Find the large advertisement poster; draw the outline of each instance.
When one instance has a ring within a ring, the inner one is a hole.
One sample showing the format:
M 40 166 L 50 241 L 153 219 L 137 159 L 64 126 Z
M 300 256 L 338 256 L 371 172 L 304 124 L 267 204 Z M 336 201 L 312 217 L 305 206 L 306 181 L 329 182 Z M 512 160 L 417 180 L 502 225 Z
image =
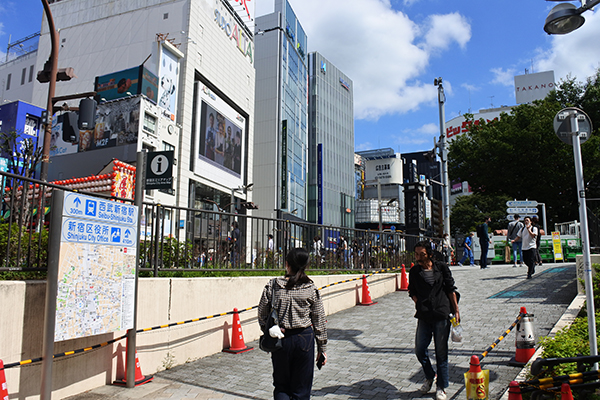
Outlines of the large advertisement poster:
M 158 77 L 143 66 L 139 66 L 97 77 L 96 76 L 95 85 L 96 96 L 98 103 L 126 97 L 138 94 L 144 94 L 151 100 L 156 103 L 158 91 Z
M 401 158 L 386 158 L 384 159 L 368 160 L 365 163 L 365 173 L 367 181 L 371 182 L 378 180 L 382 184 L 403 184 L 403 163 Z
M 134 97 L 116 102 L 103 103 L 98 106 L 97 112 L 95 130 L 80 131 L 79 152 L 137 143 L 138 133 L 140 122 L 140 97 Z
M 228 104 L 211 91 L 206 86 L 201 84 L 197 101 L 200 110 L 197 139 L 198 158 L 221 170 L 237 177 L 241 177 L 245 154 L 242 150 L 245 146 L 246 134 L 246 119 L 238 113 Z M 200 174 L 204 168 L 200 163 L 196 163 L 196 173 Z
M 177 107 L 176 103 L 178 94 L 179 76 L 179 56 L 168 48 L 167 41 L 160 46 L 159 74 L 158 105 L 176 115 L 177 113 Z

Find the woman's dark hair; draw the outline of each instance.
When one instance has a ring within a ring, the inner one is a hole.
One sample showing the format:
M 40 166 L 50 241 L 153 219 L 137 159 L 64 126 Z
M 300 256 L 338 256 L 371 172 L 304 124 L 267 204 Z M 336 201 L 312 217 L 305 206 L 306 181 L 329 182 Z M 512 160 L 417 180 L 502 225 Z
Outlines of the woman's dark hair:
M 289 277 L 288 283 L 286 284 L 286 288 L 290 289 L 291 288 L 298 284 L 308 283 L 313 281 L 305 274 L 305 269 L 309 261 L 309 255 L 308 251 L 303 248 L 292 248 L 288 253 L 286 259 L 288 267 L 289 265 L 290 270 L 289 274 L 285 275 Z
M 420 241 L 415 244 L 414 249 L 415 250 L 418 248 L 424 248 L 426 251 L 427 256 L 431 259 L 433 255 L 433 249 L 430 244 L 429 241 L 425 240 L 421 241 Z

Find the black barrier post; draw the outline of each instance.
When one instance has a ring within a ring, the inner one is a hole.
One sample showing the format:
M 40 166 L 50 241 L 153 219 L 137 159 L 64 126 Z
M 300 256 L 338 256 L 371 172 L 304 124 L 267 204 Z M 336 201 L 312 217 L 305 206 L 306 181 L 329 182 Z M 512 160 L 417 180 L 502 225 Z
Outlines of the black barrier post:
M 43 400 L 47 400 L 51 399 L 52 391 L 52 372 L 55 330 L 56 308 L 57 298 L 59 258 L 60 254 L 62 221 L 62 215 L 64 203 L 64 191 L 60 190 L 54 190 L 52 196 L 50 229 L 48 243 L 48 264 L 46 290 L 45 317 L 44 323 L 43 342 L 42 375 L 40 397 Z
M 134 203 L 138 208 L 138 214 L 136 264 L 134 289 L 133 314 L 132 328 L 127 331 L 126 369 L 126 387 L 131 388 L 135 387 L 136 356 L 136 341 L 137 319 L 138 282 L 140 258 L 140 250 L 141 224 L 143 207 L 145 162 L 146 150 L 137 153 L 135 197 Z

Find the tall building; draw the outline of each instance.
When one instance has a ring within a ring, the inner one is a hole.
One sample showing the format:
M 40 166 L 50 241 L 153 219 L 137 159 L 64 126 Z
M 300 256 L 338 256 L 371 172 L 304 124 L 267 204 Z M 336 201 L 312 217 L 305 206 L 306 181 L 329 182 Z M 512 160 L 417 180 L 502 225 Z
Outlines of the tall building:
M 253 180 L 254 201 L 260 205 L 260 209 L 254 214 L 266 217 L 279 217 L 307 219 L 307 203 L 308 125 L 308 116 L 307 37 L 301 25 L 287 0 L 275 0 L 274 12 L 256 19 L 255 43 L 256 91 L 255 97 L 254 152 L 254 167 Z
M 55 97 L 97 90 L 101 102 L 136 93 L 144 96 L 179 129 L 167 129 L 166 135 L 157 135 L 160 120 L 152 113 L 133 111 L 120 120 L 96 130 L 91 144 L 80 158 L 89 161 L 98 159 L 90 153 L 106 151 L 106 165 L 114 156 L 110 149 L 100 148 L 118 136 L 114 149 L 125 149 L 118 140 L 122 136 L 134 140 L 138 133 L 132 126 L 131 118 L 142 120 L 139 136 L 143 148 L 156 151 L 175 150 L 174 189 L 166 194 L 156 190 L 146 193 L 146 199 L 168 205 L 196 208 L 213 208 L 213 203 L 225 209 L 229 204 L 252 200 L 252 192 L 241 190 L 252 182 L 254 91 L 255 80 L 253 32 L 254 11 L 250 2 L 241 5 L 235 0 L 156 0 L 145 2 L 72 0 L 68 1 L 49 1 L 55 24 L 60 30 L 58 68 L 73 67 L 78 78 L 57 83 Z M 47 22 L 44 17 L 37 51 L 30 54 L 36 56 L 34 71 L 41 71 L 50 53 L 50 37 Z M 39 83 L 33 78 L 32 103 L 46 108 L 48 85 Z M 118 159 L 135 164 L 135 151 L 120 150 Z M 51 162 L 48 179 L 57 179 L 60 172 L 52 168 L 65 163 Z M 75 166 L 71 172 L 61 172 L 70 177 L 84 173 Z M 177 222 L 178 228 L 185 232 L 185 216 Z M 19 71 L 29 66 L 28 62 L 20 62 Z M 101 85 L 98 80 L 112 75 Z M 27 71 L 25 86 L 30 83 Z M 120 80 L 126 83 L 122 91 Z M 18 57 L 13 64 L 25 58 Z M 214 146 L 210 140 L 216 136 Z
M 314 223 L 353 228 L 355 212 L 354 201 L 355 186 L 354 177 L 354 131 L 353 108 L 353 82 L 318 52 L 308 54 L 309 86 L 309 136 L 308 220 Z

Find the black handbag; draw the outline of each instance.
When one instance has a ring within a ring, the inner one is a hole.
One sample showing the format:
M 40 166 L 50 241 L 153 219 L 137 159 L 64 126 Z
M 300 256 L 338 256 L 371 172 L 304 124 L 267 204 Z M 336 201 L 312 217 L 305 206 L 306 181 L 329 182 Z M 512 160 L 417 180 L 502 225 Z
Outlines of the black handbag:
M 281 349 L 283 345 L 281 339 L 271 337 L 268 331 L 272 327 L 278 324 L 278 319 L 277 310 L 274 308 L 273 303 L 275 291 L 275 287 L 274 283 L 275 279 L 271 280 L 271 309 L 266 321 L 264 334 L 260 336 L 259 341 L 259 348 L 266 352 L 273 352 L 277 351 Z

